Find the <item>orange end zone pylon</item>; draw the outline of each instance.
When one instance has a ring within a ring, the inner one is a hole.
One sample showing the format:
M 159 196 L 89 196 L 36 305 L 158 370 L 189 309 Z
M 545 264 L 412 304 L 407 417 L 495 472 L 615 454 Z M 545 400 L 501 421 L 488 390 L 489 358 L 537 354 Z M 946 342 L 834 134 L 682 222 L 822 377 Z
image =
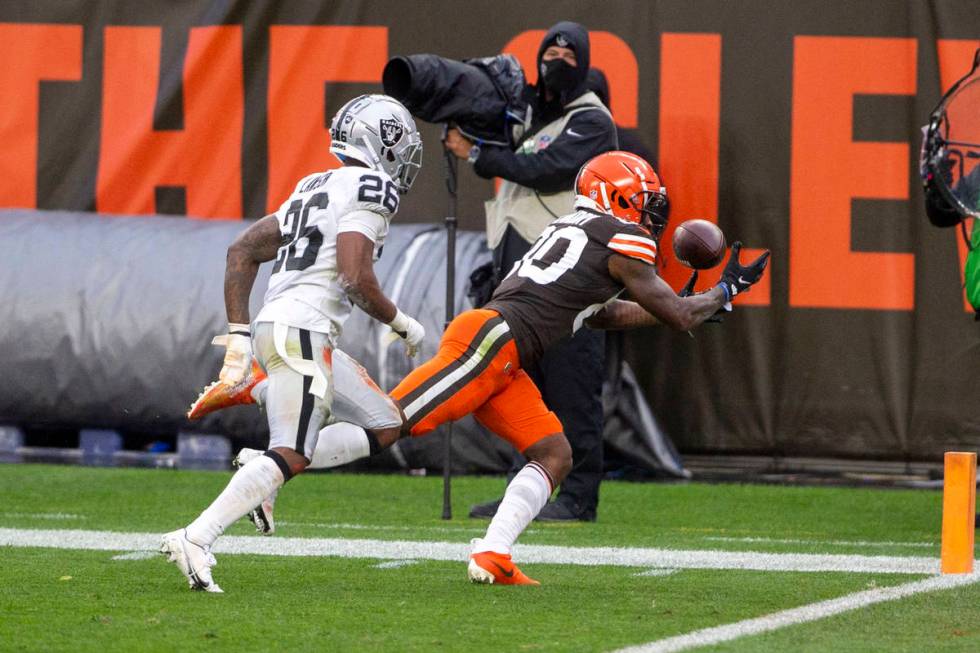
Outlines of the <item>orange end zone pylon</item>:
M 973 452 L 946 452 L 944 458 L 944 480 L 941 557 L 941 573 L 946 574 L 961 574 L 972 573 L 974 560 L 974 541 L 976 498 L 976 470 L 977 454 Z

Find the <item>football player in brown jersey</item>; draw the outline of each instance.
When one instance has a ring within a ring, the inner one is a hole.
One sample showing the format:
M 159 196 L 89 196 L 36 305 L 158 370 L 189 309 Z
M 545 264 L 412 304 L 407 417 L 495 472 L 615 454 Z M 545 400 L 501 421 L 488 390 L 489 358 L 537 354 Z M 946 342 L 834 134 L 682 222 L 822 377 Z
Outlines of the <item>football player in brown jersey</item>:
M 511 547 L 571 468 L 571 451 L 560 424 L 523 368 L 537 359 L 549 346 L 585 325 L 596 328 L 624 328 L 661 323 L 680 330 L 690 330 L 716 313 L 738 292 L 745 291 L 760 278 L 767 264 L 768 252 L 747 266 L 739 264 L 737 242 L 720 284 L 706 293 L 681 298 L 656 273 L 657 240 L 666 223 L 661 213 L 667 194 L 654 170 L 643 158 L 618 150 L 599 155 L 584 165 L 576 180 L 576 212 L 553 221 L 496 290 L 490 302 L 482 308 L 461 313 L 447 328 L 436 356 L 410 373 L 391 393 L 405 411 L 405 428 L 414 436 L 430 432 L 439 425 L 472 413 L 480 423 L 515 446 L 530 461 L 511 481 L 484 538 L 474 541 L 468 575 L 474 582 L 535 584 L 511 562 Z M 634 301 L 617 299 L 625 290 Z
M 656 274 L 658 238 L 667 223 L 661 212 L 666 203 L 666 191 L 650 164 L 634 154 L 615 150 L 597 156 L 584 165 L 577 176 L 575 212 L 553 221 L 506 277 L 485 307 L 460 313 L 447 327 L 436 355 L 413 371 L 391 392 L 405 413 L 402 435 L 422 436 L 444 423 L 472 413 L 479 422 L 520 450 L 529 462 L 511 481 L 484 537 L 474 540 L 468 568 L 469 579 L 480 583 L 539 584 L 521 572 L 511 560 L 511 547 L 571 468 L 573 455 L 558 418 L 545 406 L 540 393 L 523 368 L 536 360 L 551 344 L 583 327 L 618 329 L 661 324 L 686 332 L 702 323 L 761 278 L 768 261 L 768 251 L 744 267 L 739 260 L 740 243 L 735 242 L 720 282 L 707 292 L 681 297 Z M 350 439 L 365 439 L 373 452 L 395 442 L 340 423 L 326 427 L 319 438 L 333 467 L 353 461 L 344 451 L 367 451 L 369 447 Z M 632 300 L 618 299 L 625 291 Z M 310 468 L 317 467 L 318 451 Z

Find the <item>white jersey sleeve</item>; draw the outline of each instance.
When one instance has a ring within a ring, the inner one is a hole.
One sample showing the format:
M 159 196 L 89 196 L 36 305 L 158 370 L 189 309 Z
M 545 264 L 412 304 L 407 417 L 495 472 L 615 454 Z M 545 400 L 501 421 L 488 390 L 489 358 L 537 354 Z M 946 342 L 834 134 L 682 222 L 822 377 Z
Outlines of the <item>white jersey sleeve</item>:
M 374 261 L 379 258 L 389 227 L 390 218 L 377 212 L 365 210 L 355 210 L 343 215 L 339 220 L 337 229 L 338 233 L 349 232 L 357 232 L 368 238 L 374 245 Z
M 299 328 L 327 333 L 334 339 L 339 338 L 342 327 L 353 308 L 338 281 L 337 256 L 337 234 L 342 231 L 356 231 L 365 235 L 375 243 L 375 260 L 380 253 L 391 219 L 398 207 L 398 191 L 386 173 L 363 168 L 343 167 L 332 171 L 314 174 L 302 179 L 276 213 L 284 243 L 278 251 L 262 309 L 255 322 L 280 322 Z

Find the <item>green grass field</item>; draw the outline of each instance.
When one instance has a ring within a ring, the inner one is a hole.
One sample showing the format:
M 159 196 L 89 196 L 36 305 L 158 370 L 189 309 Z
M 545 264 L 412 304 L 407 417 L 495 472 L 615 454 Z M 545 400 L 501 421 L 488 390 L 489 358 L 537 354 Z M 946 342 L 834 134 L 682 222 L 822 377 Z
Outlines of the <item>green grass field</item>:
M 696 640 L 690 649 L 655 644 L 661 640 L 859 593 L 877 593 L 934 577 L 926 573 L 881 573 L 855 566 L 838 572 L 726 568 L 723 552 L 741 552 L 752 559 L 794 559 L 786 554 L 849 556 L 847 560 L 913 560 L 939 557 L 941 493 L 929 491 L 729 485 L 604 483 L 599 523 L 566 525 L 532 524 L 521 544 L 565 547 L 577 564 L 525 562 L 518 547 L 514 558 L 542 587 L 473 586 L 466 581 L 464 544 L 483 532 L 487 522 L 466 518 L 468 506 L 499 494 L 502 478 L 461 478 L 454 480 L 454 520 L 440 520 L 441 479 L 429 477 L 323 474 L 299 477 L 283 490 L 277 508 L 278 534 L 262 539 L 243 520 L 218 541 L 215 578 L 225 590 L 223 596 L 191 592 L 174 566 L 140 551 L 150 546 L 97 550 L 78 549 L 77 531 L 131 533 L 141 542 L 189 522 L 219 492 L 230 473 L 18 465 L 0 465 L 0 537 L 4 576 L 0 589 L 0 650 L 283 650 L 287 649 L 405 651 L 605 651 L 650 643 L 649 650 L 767 651 L 980 651 L 980 582 L 925 592 L 801 623 L 793 621 L 761 634 L 731 637 L 715 646 Z M 305 545 L 322 538 L 364 540 L 389 548 L 435 542 L 456 544 L 461 552 L 458 561 L 420 556 L 401 562 L 361 556 L 276 554 L 275 546 Z M 685 551 L 709 561 L 707 568 L 630 566 L 598 553 L 582 556 L 580 547 L 626 547 Z M 222 552 L 221 542 L 270 545 L 272 555 Z M 44 546 L 24 546 L 18 538 L 53 530 Z

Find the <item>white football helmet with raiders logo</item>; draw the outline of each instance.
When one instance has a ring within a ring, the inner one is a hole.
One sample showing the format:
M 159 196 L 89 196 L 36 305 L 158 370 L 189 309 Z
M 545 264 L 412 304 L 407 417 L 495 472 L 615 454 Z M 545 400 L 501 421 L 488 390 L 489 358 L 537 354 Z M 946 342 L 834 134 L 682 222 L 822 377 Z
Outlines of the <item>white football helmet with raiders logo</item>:
M 356 97 L 345 104 L 334 117 L 331 124 L 331 140 L 330 151 L 343 161 L 345 157 L 353 158 L 373 169 L 383 171 L 391 177 L 401 193 L 407 192 L 413 183 L 420 169 L 422 160 L 422 146 L 421 137 L 410 113 L 400 102 L 386 95 L 376 94 Z

